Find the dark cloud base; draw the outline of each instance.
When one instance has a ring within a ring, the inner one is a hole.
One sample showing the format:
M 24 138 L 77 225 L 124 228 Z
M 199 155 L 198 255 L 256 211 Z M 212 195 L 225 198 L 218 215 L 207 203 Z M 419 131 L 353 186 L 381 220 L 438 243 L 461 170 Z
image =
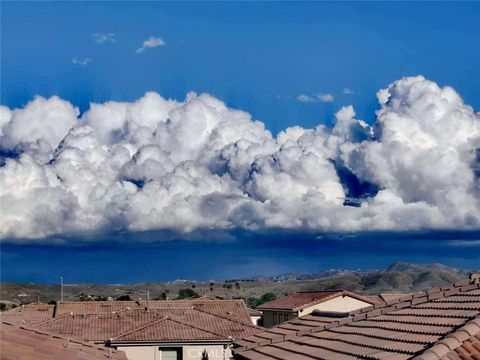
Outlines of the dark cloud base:
M 300 234 L 271 232 L 262 234 L 245 232 L 225 234 L 210 241 L 174 240 L 155 243 L 144 243 L 145 238 L 151 239 L 163 234 L 153 232 L 118 235 L 114 242 L 112 236 L 96 239 L 95 243 L 68 242 L 68 246 L 57 245 L 20 245 L 12 243 L 3 243 L 1 251 L 1 281 L 55 283 L 62 274 L 69 283 L 134 283 L 150 281 L 165 281 L 177 279 L 218 280 L 259 275 L 270 275 L 288 272 L 315 272 L 330 268 L 363 269 L 382 268 L 396 261 L 424 263 L 442 263 L 449 266 L 467 269 L 480 269 L 480 231 L 439 231 L 434 232 L 409 232 L 401 233 L 383 232 L 348 234 Z

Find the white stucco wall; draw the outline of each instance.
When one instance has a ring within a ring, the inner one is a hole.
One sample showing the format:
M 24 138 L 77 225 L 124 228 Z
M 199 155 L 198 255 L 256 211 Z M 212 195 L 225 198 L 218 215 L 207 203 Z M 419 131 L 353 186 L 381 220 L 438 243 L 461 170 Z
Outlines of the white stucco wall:
M 205 349 L 207 352 L 210 360 L 228 360 L 233 357 L 230 349 L 228 346 L 225 350 L 223 345 L 197 345 L 195 346 L 184 346 L 183 351 L 183 360 L 201 360 L 202 353 Z
M 160 355 L 158 350 L 158 346 L 126 346 L 124 347 L 117 347 L 117 349 L 125 352 L 129 360 L 160 360 Z
M 315 310 L 341 312 L 348 312 L 370 306 L 371 304 L 349 296 L 339 296 L 329 300 L 318 304 L 307 307 L 299 311 L 298 313 L 279 310 L 262 310 L 263 327 L 269 328 L 285 321 L 285 320 L 278 322 L 279 317 L 284 319 L 286 314 L 289 321 L 296 317 L 305 316 L 310 314 Z M 274 313 L 277 320 L 277 321 L 274 321 Z
M 228 360 L 232 358 L 232 355 L 230 347 L 224 347 L 224 345 L 183 345 L 183 360 L 200 360 L 204 350 L 206 350 L 209 356 L 209 360 Z M 125 352 L 129 360 L 161 360 L 161 353 L 159 345 L 137 345 L 133 346 L 118 346 L 117 349 Z M 181 345 L 176 346 L 168 346 L 169 348 L 176 347 L 181 347 Z
M 261 316 L 250 316 L 251 320 L 254 325 L 258 325 L 258 321 L 260 320 Z
M 348 312 L 370 306 L 372 305 L 368 303 L 348 296 L 339 296 L 332 299 L 303 309 L 299 311 L 299 316 L 303 316 L 307 315 L 311 313 L 315 310 L 325 311 L 344 312 Z

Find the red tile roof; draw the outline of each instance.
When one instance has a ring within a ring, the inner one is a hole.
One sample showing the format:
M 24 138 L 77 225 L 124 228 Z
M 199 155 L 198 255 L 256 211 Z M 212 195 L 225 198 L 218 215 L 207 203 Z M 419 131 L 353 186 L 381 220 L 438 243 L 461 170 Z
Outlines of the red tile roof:
M 164 309 L 195 308 L 219 315 L 225 316 L 234 320 L 251 324 L 249 312 L 243 300 L 222 300 L 205 297 L 202 297 L 197 299 L 181 300 L 155 301 L 140 301 L 99 301 L 77 302 L 59 302 L 56 307 L 55 316 L 59 316 L 65 314 L 92 314 L 117 312 L 127 308 L 132 309 L 144 309 L 148 306 L 149 309 Z
M 214 315 L 197 309 L 189 309 L 175 312 L 169 311 L 161 311 L 162 318 L 154 321 L 115 337 L 113 343 L 135 341 L 170 341 L 193 340 L 219 340 L 228 341 L 251 335 L 263 329 L 251 324 L 246 324 L 223 317 Z M 153 310 L 152 311 L 159 312 L 159 310 Z
M 158 309 L 146 311 L 137 309 L 133 310 L 127 310 L 116 313 L 68 315 L 68 314 L 37 324 L 34 328 L 87 341 L 104 342 L 113 338 L 120 340 L 166 341 L 185 340 L 229 340 L 229 338 L 239 338 L 251 335 L 261 330 L 259 327 L 230 319 L 221 315 L 214 315 L 199 309 L 191 308 L 183 309 Z
M 53 317 L 54 305 L 43 304 L 35 303 L 31 303 L 33 304 L 24 305 L 8 311 L 2 312 L 0 316 L 1 320 L 11 323 L 19 325 L 26 325 L 35 324 L 49 319 Z
M 127 360 L 125 353 L 117 350 L 58 336 L 23 327 L 19 327 L 7 322 L 2 321 L 0 329 L 0 358 L 3 360 L 26 360 L 30 359 L 39 360 L 104 360 L 108 359 L 119 360 Z
M 437 360 L 462 346 L 469 347 L 468 341 L 473 342 L 472 338 L 480 329 L 480 283 L 462 283 L 439 289 L 433 289 L 426 292 L 405 296 L 382 305 L 377 305 L 352 312 L 349 316 L 324 323 L 319 319 L 319 325 L 307 324 L 315 315 L 299 319 L 303 328 L 294 333 L 290 332 L 283 334 L 277 328 L 269 329 L 270 335 L 261 337 L 264 333 L 257 334 L 258 342 L 255 337 L 246 338 L 236 342 L 241 347 L 235 350 L 235 357 L 239 359 L 323 359 L 408 359 L 421 355 L 418 359 L 427 360 Z M 277 331 L 276 335 L 271 334 L 272 330 Z
M 162 316 L 155 312 L 148 312 L 136 309 L 132 310 L 121 311 L 117 313 L 89 314 L 72 314 L 74 315 L 65 314 L 35 325 L 34 327 L 40 330 L 86 341 L 91 341 L 101 343 L 107 340 L 131 329 L 152 321 L 160 319 Z
M 256 308 L 259 310 L 266 310 L 268 309 L 297 311 L 307 307 L 333 299 L 340 296 L 347 296 L 352 297 L 370 304 L 380 303 L 378 299 L 374 299 L 370 297 L 366 297 L 344 290 L 339 290 L 337 291 L 302 292 L 293 293 L 285 297 L 280 298 L 264 304 Z

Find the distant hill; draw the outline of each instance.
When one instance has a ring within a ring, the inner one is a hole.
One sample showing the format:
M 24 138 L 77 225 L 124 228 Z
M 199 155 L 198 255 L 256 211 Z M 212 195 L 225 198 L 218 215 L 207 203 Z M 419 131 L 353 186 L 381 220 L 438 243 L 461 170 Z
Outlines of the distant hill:
M 391 292 L 411 292 L 424 290 L 435 287 L 440 287 L 467 278 L 468 272 L 448 267 L 441 264 L 413 264 L 401 262 L 397 262 L 382 270 L 371 270 L 367 271 L 359 270 L 332 269 L 312 274 L 307 273 L 297 274 L 290 273 L 271 277 L 261 276 L 249 279 L 241 279 L 218 282 L 202 282 L 183 280 L 165 283 L 155 283 L 128 285 L 70 284 L 64 287 L 65 300 L 76 300 L 88 297 L 118 298 L 123 295 L 128 295 L 133 299 L 146 298 L 146 289 L 150 291 L 150 298 L 163 297 L 171 299 L 176 297 L 180 289 L 188 288 L 196 292 L 199 296 L 204 295 L 226 298 L 235 298 L 254 299 L 271 292 L 278 296 L 283 296 L 292 292 L 303 291 L 343 289 L 366 294 L 377 294 Z M 39 300 L 43 302 L 58 300 L 60 292 L 60 285 L 48 285 L 24 283 L 1 282 L 0 302 L 21 304 Z

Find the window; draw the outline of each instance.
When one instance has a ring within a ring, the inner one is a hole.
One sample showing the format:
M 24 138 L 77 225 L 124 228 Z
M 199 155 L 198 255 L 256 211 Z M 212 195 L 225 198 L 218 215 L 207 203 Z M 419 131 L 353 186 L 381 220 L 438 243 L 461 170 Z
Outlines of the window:
M 277 314 L 275 311 L 273 314 L 273 325 L 276 325 L 277 323 Z
M 182 360 L 182 348 L 159 348 L 162 360 Z

